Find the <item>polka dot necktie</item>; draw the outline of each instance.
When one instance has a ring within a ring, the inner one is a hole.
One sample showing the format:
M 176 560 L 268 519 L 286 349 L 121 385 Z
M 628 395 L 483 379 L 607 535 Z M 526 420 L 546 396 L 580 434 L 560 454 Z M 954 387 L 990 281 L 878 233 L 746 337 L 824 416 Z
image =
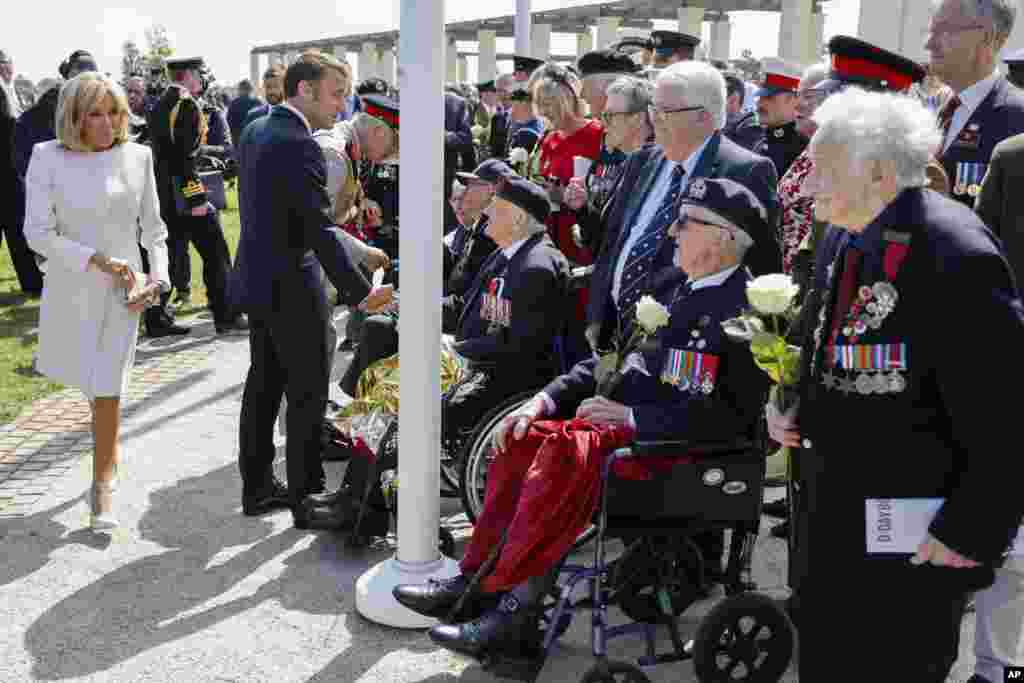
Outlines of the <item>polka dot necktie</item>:
M 654 257 L 661 245 L 663 238 L 676 216 L 676 204 L 685 172 L 682 165 L 678 164 L 674 169 L 668 190 L 658 210 L 639 239 L 634 243 L 629 253 L 621 276 L 618 301 L 620 327 L 624 333 L 624 338 L 628 338 L 635 320 L 635 305 L 645 292 L 642 285 L 650 271 Z

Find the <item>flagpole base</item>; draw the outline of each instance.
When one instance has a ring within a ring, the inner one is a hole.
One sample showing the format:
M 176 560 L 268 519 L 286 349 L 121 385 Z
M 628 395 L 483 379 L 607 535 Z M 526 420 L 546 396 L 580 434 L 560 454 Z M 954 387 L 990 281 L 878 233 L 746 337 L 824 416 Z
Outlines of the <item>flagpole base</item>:
M 356 583 L 356 609 L 365 618 L 376 623 L 397 628 L 414 629 L 428 628 L 439 622 L 435 619 L 420 615 L 399 604 L 391 592 L 396 585 L 425 583 L 430 579 L 449 578 L 458 574 L 460 570 L 458 562 L 442 554 L 438 560 L 424 563 L 407 563 L 392 557 L 372 567 L 359 577 Z

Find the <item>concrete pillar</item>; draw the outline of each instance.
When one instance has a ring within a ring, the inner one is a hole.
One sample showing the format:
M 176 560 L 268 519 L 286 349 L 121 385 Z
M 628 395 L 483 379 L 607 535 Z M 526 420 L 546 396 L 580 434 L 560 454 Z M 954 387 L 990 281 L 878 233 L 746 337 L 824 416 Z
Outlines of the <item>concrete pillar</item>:
M 390 85 L 395 85 L 395 53 L 393 47 L 389 46 L 380 51 L 377 70 L 378 77 L 382 78 Z
M 514 54 L 527 56 L 531 55 L 531 0 L 515 0 L 514 37 Z
M 726 61 L 730 60 L 731 38 L 731 22 L 726 18 L 720 21 L 711 23 L 711 43 L 709 51 L 710 59 Z
M 813 0 L 782 0 L 779 43 L 779 57 L 786 60 L 800 64 L 806 64 L 810 52 L 811 34 L 811 16 L 813 5 Z
M 534 24 L 532 28 L 531 39 L 531 56 L 545 61 L 549 60 L 551 49 L 551 24 Z
M 813 63 L 822 61 L 825 47 L 824 42 L 824 37 L 825 15 L 821 12 L 817 12 L 812 15 L 812 37 L 810 43 L 811 53 L 809 57 L 809 62 Z
M 284 60 L 284 65 L 286 68 L 292 64 L 296 59 L 300 53 L 296 50 L 290 50 L 285 53 Z
M 901 45 L 902 23 L 904 0 L 861 0 L 857 32 L 857 36 L 866 41 L 890 51 L 899 52 Z
M 578 58 L 589 52 L 593 51 L 594 47 L 594 44 L 592 32 L 589 30 L 577 34 L 577 45 L 576 54 Z
M 375 42 L 363 42 L 359 59 L 358 68 L 359 80 L 363 80 L 377 76 L 377 64 L 378 58 Z
M 445 76 L 446 82 L 452 83 L 457 82 L 458 75 L 457 71 L 458 53 L 454 37 L 450 36 L 446 36 L 445 41 Z
M 348 57 L 348 49 L 346 45 L 340 44 L 334 46 L 332 50 L 331 50 L 336 58 L 347 63 L 349 62 Z
M 468 57 L 460 55 L 458 58 L 457 71 L 458 80 L 460 83 L 469 81 Z
M 254 53 L 250 53 L 250 80 L 255 87 L 259 87 L 261 80 L 261 58 L 259 53 L 252 52 Z
M 273 52 L 268 54 L 268 65 L 284 65 L 284 58 L 282 53 L 277 52 Z
M 477 80 L 480 82 L 487 82 L 493 80 L 497 77 L 496 54 L 497 56 L 496 43 L 496 32 L 493 30 L 478 30 L 478 67 Z
M 705 9 L 702 7 L 695 7 L 689 6 L 678 8 L 677 12 L 678 20 L 678 28 L 679 32 L 698 37 L 702 36 L 702 27 Z
M 618 40 L 618 31 L 622 21 L 621 17 L 609 16 L 604 17 L 599 17 L 598 21 L 597 44 L 597 49 L 604 49 Z

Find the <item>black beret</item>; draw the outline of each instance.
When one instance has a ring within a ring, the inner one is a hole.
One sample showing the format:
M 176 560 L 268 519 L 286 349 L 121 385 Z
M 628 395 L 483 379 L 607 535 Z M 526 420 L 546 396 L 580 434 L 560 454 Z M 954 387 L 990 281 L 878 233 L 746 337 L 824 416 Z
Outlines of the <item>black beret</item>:
M 172 71 L 191 70 L 198 70 L 203 66 L 204 62 L 203 57 L 192 57 L 190 58 L 181 58 L 169 59 L 165 61 L 167 69 Z
M 524 72 L 531 73 L 540 66 L 544 64 L 543 60 L 533 58 L 524 56 L 513 56 L 514 70 L 516 72 Z
M 749 235 L 755 244 L 765 244 L 774 239 L 767 221 L 767 210 L 761 202 L 746 186 L 725 178 L 698 178 L 691 181 L 680 202 L 681 210 L 688 206 L 699 206 L 711 211 L 732 223 Z
M 389 90 L 387 82 L 380 78 L 373 77 L 362 80 L 355 86 L 355 93 L 360 96 L 374 94 L 387 95 Z
M 550 203 L 547 193 L 539 186 L 518 176 L 512 176 L 504 179 L 497 192 L 497 196 L 519 207 L 541 223 L 546 221 L 550 212 Z
M 492 92 L 496 92 L 495 80 L 491 80 L 486 82 L 477 84 L 477 89 L 479 93 Z
M 858 84 L 874 89 L 897 91 L 906 90 L 911 85 L 924 79 L 926 72 L 923 66 L 912 60 L 854 37 L 838 35 L 831 39 L 828 45 L 831 61 L 830 79 L 815 87 L 827 89 L 836 85 L 836 81 L 842 84 Z
M 399 129 L 399 103 L 396 101 L 383 95 L 374 94 L 362 96 L 360 98 L 363 104 L 363 112 L 367 114 L 383 121 L 395 129 Z
M 65 60 L 59 65 L 58 72 L 64 78 L 68 78 L 72 70 L 80 72 L 87 72 L 98 71 L 98 67 L 92 54 L 85 50 L 76 50 Z
M 480 163 L 476 169 L 471 173 L 465 172 L 456 172 L 458 179 L 470 182 L 477 181 L 481 181 L 492 184 L 498 184 L 501 180 L 509 178 L 516 174 L 513 170 L 505 161 L 498 159 L 489 159 Z
M 653 48 L 657 50 L 661 49 L 668 50 L 676 50 L 689 47 L 693 48 L 699 45 L 701 41 L 698 37 L 679 32 L 657 30 L 659 31 L 652 31 L 650 35 Z
M 532 97 L 529 91 L 524 88 L 517 88 L 508 95 L 507 99 L 511 101 L 520 101 L 527 102 L 532 100 Z
M 605 49 L 586 53 L 578 61 L 579 70 L 582 77 L 598 74 L 608 73 L 613 74 L 632 74 L 639 70 L 639 66 L 635 64 L 630 56 L 621 50 Z

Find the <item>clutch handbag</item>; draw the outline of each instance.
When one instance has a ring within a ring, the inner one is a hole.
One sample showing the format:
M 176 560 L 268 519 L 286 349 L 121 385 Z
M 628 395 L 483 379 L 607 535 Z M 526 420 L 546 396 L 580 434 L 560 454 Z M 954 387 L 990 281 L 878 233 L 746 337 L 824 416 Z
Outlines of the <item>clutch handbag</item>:
M 126 305 L 148 285 L 148 277 L 146 274 L 134 271 L 134 286 L 130 288 L 126 287 L 122 288 L 124 302 Z
M 224 211 L 227 206 L 223 174 L 221 170 L 202 171 L 197 174 L 206 191 L 207 201 L 218 210 Z M 174 197 L 176 212 L 180 215 L 189 215 L 191 211 L 181 189 L 181 178 L 176 176 L 173 180 L 174 186 Z

